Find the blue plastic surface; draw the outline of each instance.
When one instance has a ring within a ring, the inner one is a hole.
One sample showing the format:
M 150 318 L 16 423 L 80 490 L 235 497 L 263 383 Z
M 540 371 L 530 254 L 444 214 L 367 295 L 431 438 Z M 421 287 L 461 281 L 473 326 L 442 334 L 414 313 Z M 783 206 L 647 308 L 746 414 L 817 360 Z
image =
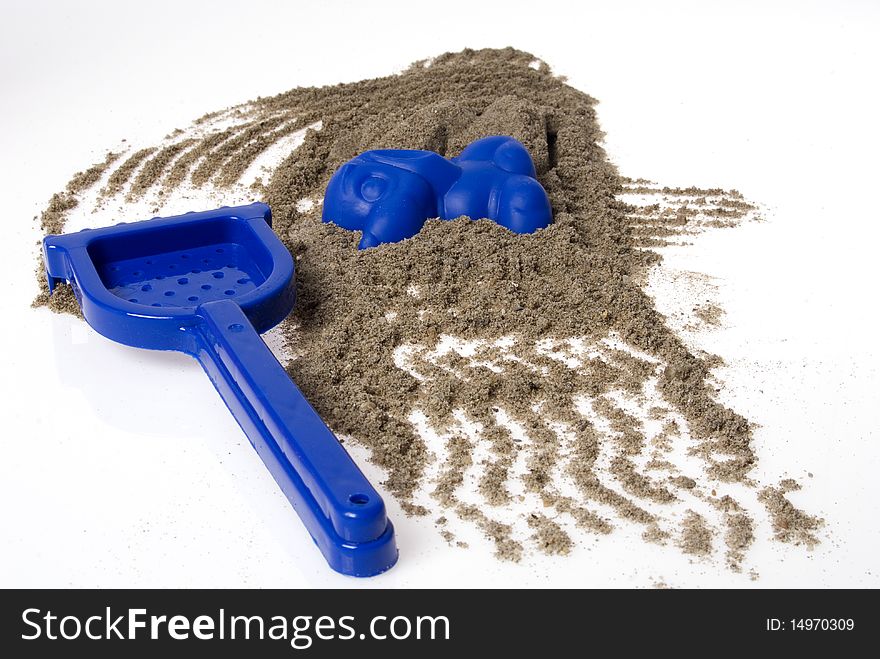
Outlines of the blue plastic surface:
M 285 372 L 259 335 L 287 317 L 295 302 L 294 259 L 270 228 L 271 214 L 267 205 L 259 203 L 46 237 L 42 245 L 50 292 L 59 281 L 69 281 L 87 322 L 105 337 L 131 346 L 187 352 L 197 358 L 333 569 L 352 576 L 371 576 L 391 568 L 398 558 L 394 532 L 381 498 Z
M 429 218 L 454 219 L 463 215 L 475 219 L 488 218 L 517 233 L 531 233 L 552 223 L 552 211 L 546 192 L 537 180 L 533 161 L 525 146 L 510 136 L 491 136 L 472 142 L 457 158 L 447 159 L 431 151 L 409 150 L 371 150 L 357 156 L 340 167 L 328 183 L 323 206 L 323 221 L 332 222 L 344 228 L 363 232 L 359 249 L 402 240 L 416 235 Z

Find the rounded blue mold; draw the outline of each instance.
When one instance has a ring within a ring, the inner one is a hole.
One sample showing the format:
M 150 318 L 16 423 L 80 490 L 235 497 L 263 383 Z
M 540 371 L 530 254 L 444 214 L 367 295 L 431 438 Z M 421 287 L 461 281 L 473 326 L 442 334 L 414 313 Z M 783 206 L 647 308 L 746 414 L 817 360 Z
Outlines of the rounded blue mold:
M 372 150 L 359 155 L 342 165 L 332 177 L 325 192 L 323 208 L 323 222 L 332 222 L 346 229 L 362 231 L 359 249 L 402 240 L 416 235 L 429 218 L 452 219 L 465 215 L 473 219 L 488 218 L 517 233 L 531 233 L 552 223 L 552 211 L 546 192 L 537 180 L 533 160 L 523 144 L 509 136 L 490 136 L 470 143 L 457 158 L 447 159 L 432 151 L 410 150 Z

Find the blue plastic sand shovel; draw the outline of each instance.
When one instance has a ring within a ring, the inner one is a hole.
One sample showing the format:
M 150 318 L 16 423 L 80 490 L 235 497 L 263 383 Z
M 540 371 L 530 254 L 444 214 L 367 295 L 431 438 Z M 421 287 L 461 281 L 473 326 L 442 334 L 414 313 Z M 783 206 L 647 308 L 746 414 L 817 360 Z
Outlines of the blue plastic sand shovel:
M 50 292 L 60 280 L 70 283 L 87 322 L 98 332 L 115 341 L 135 347 L 181 351 L 196 357 L 301 519 L 331 567 L 344 574 L 369 577 L 389 569 L 398 560 L 393 527 L 387 519 L 383 501 L 258 336 L 284 319 L 295 305 L 294 260 L 270 228 L 271 216 L 268 205 L 256 204 L 158 219 L 45 238 L 43 247 Z

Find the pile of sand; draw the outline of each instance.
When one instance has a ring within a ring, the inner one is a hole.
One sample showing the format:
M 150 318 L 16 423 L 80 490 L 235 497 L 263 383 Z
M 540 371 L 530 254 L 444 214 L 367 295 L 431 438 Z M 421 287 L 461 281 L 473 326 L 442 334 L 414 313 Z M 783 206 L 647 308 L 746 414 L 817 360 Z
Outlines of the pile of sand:
M 530 54 L 507 49 L 449 53 L 385 78 L 319 88 L 299 88 L 200 118 L 189 129 L 175 131 L 159 146 L 140 149 L 123 160 L 117 153 L 77 176 L 54 198 L 41 219 L 46 232 L 59 232 L 88 187 L 101 186 L 96 203 L 121 198 L 123 206 L 152 193 L 160 210 L 163 197 L 183 185 L 232 189 L 263 151 L 307 126 L 303 142 L 253 186 L 253 196 L 271 204 L 276 230 L 297 260 L 298 304 L 282 328 L 291 354 L 290 375 L 334 431 L 367 447 L 388 476 L 385 486 L 412 514 L 435 514 L 442 537 L 456 543 L 455 528 L 472 523 L 494 542 L 498 557 L 517 560 L 530 549 L 552 554 L 569 554 L 581 534 L 609 534 L 617 525 L 640 525 L 646 542 L 676 545 L 693 556 L 710 556 L 718 545 L 732 569 L 738 569 L 755 537 L 750 507 L 765 504 L 778 540 L 812 544 L 820 521 L 790 505 L 783 488 L 766 487 L 748 478 L 757 461 L 749 420 L 718 402 L 709 374 L 716 361 L 692 353 L 667 324 L 643 289 L 647 270 L 660 260 L 654 248 L 707 228 L 733 226 L 755 208 L 734 191 L 658 188 L 644 180 L 622 178 L 605 155 L 591 97 L 569 86 Z M 364 251 L 355 249 L 360 236 L 320 222 L 322 192 L 334 170 L 357 153 L 374 148 L 427 148 L 452 157 L 473 139 L 493 134 L 511 135 L 528 146 L 553 206 L 555 223 L 533 235 L 515 235 L 487 220 L 429 221 L 416 238 Z M 623 193 L 673 201 L 633 206 L 620 200 Z M 57 310 L 74 310 L 72 297 L 61 292 L 46 302 Z M 719 493 L 725 483 L 737 483 L 750 502 Z M 701 312 L 716 323 L 721 310 L 707 306 Z

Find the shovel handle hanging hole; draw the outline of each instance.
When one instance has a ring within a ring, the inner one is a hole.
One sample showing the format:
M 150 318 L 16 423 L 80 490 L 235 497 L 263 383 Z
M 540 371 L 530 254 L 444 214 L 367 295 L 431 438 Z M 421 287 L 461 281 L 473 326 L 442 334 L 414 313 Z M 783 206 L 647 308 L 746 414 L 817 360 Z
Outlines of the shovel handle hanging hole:
M 234 323 L 229 325 L 227 329 L 232 332 L 240 332 L 244 330 L 244 325 L 243 325 L 239 323 Z
M 352 504 L 357 505 L 365 505 L 369 502 L 369 498 L 367 495 L 360 493 L 356 493 L 349 496 L 349 500 Z

